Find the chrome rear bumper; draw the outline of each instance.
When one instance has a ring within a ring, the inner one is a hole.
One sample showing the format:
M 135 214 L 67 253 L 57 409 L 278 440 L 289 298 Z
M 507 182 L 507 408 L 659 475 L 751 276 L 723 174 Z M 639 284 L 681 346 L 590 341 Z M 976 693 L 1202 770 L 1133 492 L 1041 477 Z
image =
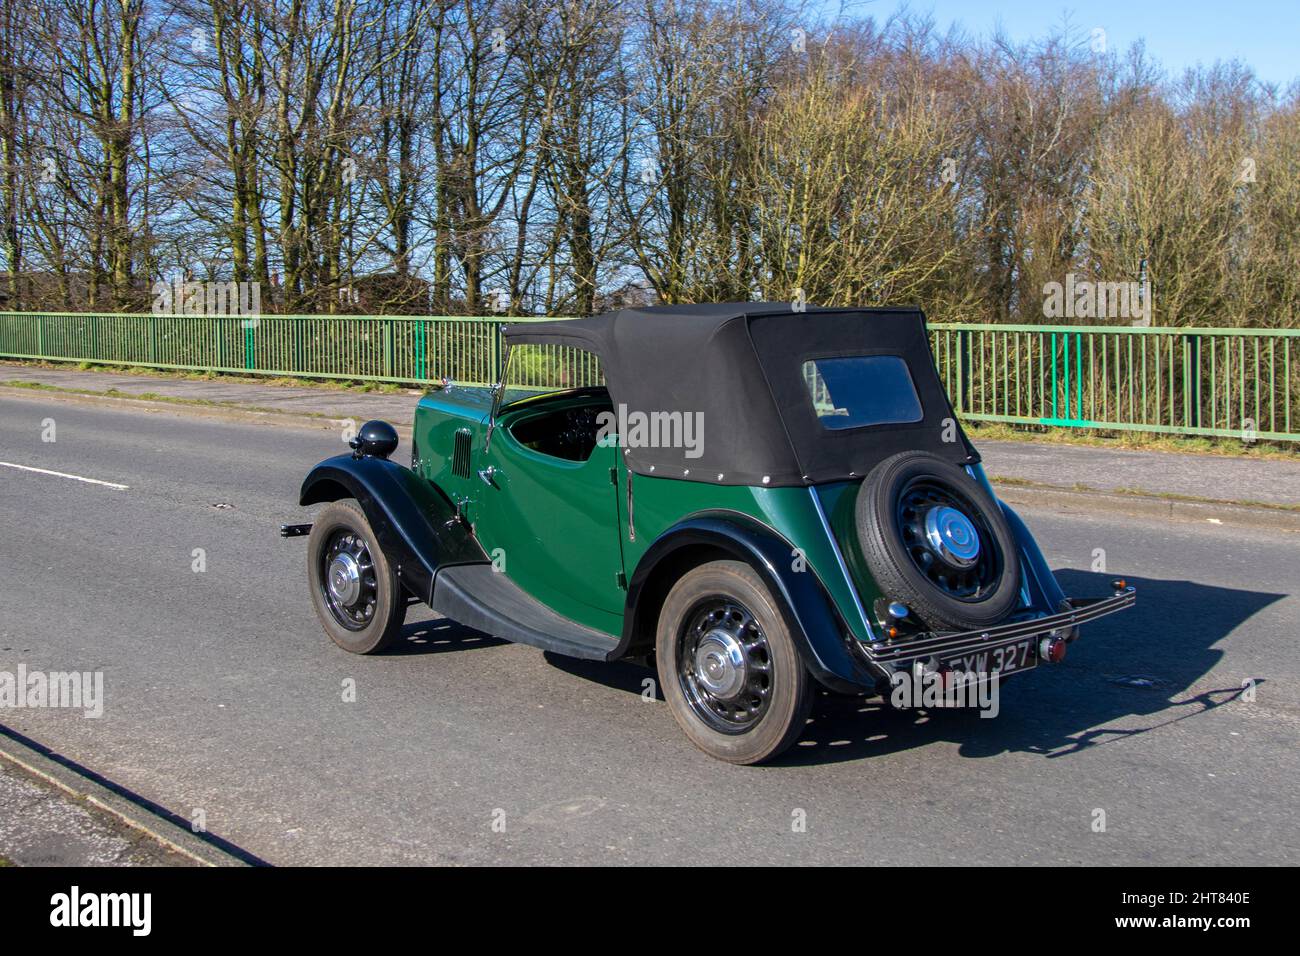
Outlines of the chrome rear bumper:
M 1071 609 L 1061 613 L 997 625 L 986 629 L 961 632 L 931 633 L 897 639 L 859 643 L 860 648 L 873 663 L 888 665 L 909 664 L 917 660 L 938 656 L 945 658 L 994 647 L 1031 637 L 1046 636 L 1054 632 L 1066 630 L 1127 608 L 1135 603 L 1135 588 L 1126 585 L 1107 598 L 1073 599 Z

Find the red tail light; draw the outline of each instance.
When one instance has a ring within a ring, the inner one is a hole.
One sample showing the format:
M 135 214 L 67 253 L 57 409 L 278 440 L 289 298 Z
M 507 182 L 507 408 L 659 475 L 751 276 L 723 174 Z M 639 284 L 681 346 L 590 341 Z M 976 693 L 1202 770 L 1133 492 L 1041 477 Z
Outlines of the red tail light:
M 1068 646 L 1067 640 L 1060 638 L 1044 637 L 1040 642 L 1040 658 L 1047 663 L 1058 663 L 1064 659 Z

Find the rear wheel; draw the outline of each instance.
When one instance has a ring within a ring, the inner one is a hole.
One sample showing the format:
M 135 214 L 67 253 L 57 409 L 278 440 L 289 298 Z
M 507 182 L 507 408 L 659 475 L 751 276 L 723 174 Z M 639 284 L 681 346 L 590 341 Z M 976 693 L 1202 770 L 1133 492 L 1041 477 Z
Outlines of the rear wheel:
M 314 522 L 308 544 L 308 574 L 313 606 L 326 632 L 335 643 L 352 653 L 369 654 L 384 650 L 399 636 L 405 615 L 406 601 L 395 572 L 379 547 L 374 533 L 360 508 L 350 500 L 327 504 Z
M 792 745 L 804 729 L 813 698 L 813 684 L 770 591 L 748 565 L 734 561 L 716 561 L 697 567 L 682 577 L 670 591 L 660 612 L 656 641 L 656 657 L 661 686 L 673 716 L 691 741 L 709 755 L 735 764 L 753 764 L 774 758 Z

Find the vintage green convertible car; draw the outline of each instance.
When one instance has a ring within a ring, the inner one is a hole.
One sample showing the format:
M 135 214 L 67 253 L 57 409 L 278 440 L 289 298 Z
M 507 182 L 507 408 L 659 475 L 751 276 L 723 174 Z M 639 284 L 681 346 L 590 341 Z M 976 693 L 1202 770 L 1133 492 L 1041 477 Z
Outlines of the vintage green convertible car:
M 1132 604 L 1133 589 L 1118 581 L 1102 599 L 1067 599 L 1022 521 L 994 496 L 975 451 L 956 420 L 930 355 L 924 317 L 918 309 L 805 309 L 766 303 L 632 309 L 587 319 L 506 326 L 505 381 L 492 388 L 446 383 L 422 397 L 415 417 L 410 468 L 389 461 L 398 436 L 385 422 L 367 422 L 352 443 L 355 451 L 317 464 L 302 484 L 300 505 L 326 504 L 311 525 L 285 525 L 283 535 L 308 534 L 310 596 L 326 632 L 342 648 L 362 655 L 379 651 L 398 637 L 408 604 L 419 600 L 449 618 L 493 635 L 582 659 L 654 661 L 664 697 L 687 737 L 711 756 L 744 765 L 770 759 L 795 742 L 805 725 L 816 684 L 844 693 L 875 693 L 920 675 L 974 675 L 987 682 L 1061 658 L 1082 623 Z M 599 369 L 604 385 L 545 390 L 511 386 L 536 374 L 540 362 L 560 376 Z

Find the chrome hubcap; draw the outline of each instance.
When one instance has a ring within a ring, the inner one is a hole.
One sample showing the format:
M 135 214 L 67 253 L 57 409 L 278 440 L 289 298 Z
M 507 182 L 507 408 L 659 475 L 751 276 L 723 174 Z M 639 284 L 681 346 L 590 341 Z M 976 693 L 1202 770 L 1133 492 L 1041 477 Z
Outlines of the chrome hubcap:
M 330 564 L 328 572 L 328 584 L 330 592 L 337 601 L 346 607 L 355 605 L 361 593 L 361 569 L 355 557 L 351 553 L 344 552 L 337 555 Z
M 373 618 L 378 598 L 378 585 L 374 562 L 362 536 L 349 529 L 340 529 L 330 536 L 320 560 L 320 576 L 318 587 L 332 615 L 344 627 L 355 632 L 368 626 Z
M 724 700 L 729 700 L 735 697 L 745 684 L 746 678 L 745 652 L 738 640 L 726 631 L 715 629 L 705 634 L 695 653 L 696 677 L 707 691 L 715 697 Z
M 954 599 L 971 602 L 983 600 L 996 588 L 1002 575 L 1004 559 L 991 528 L 978 507 L 955 486 L 929 476 L 918 476 L 906 484 L 898 493 L 896 514 L 903 545 L 917 570 L 934 586 Z
M 980 546 L 978 530 L 963 512 L 943 504 L 930 508 L 925 514 L 924 525 L 926 538 L 932 550 L 945 562 L 957 568 L 968 568 L 974 565 L 979 557 Z
M 677 649 L 677 677 L 689 706 L 709 727 L 727 734 L 743 734 L 760 722 L 769 707 L 773 677 L 773 662 L 763 630 L 754 614 L 734 599 L 719 595 L 700 600 L 686 616 Z

